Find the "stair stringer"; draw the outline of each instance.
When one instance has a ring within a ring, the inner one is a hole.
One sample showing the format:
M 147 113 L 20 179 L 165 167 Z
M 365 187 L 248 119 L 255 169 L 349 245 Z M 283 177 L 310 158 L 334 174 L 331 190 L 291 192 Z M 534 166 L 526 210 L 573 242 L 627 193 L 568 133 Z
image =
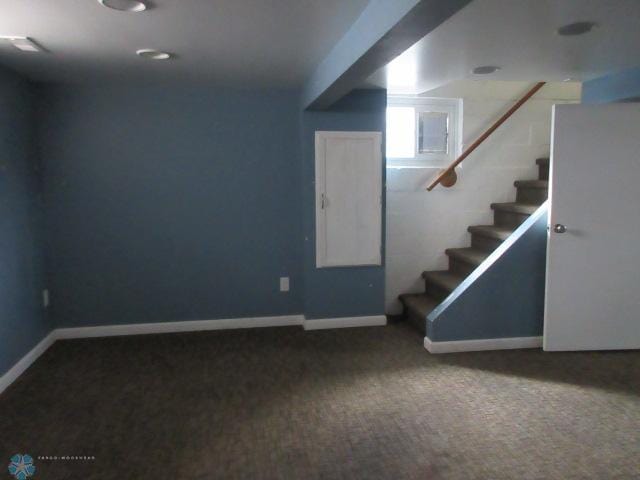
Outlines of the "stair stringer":
M 427 338 L 432 342 L 528 337 L 542 336 L 544 312 L 547 232 L 548 201 L 543 204 L 528 218 L 494 251 L 441 303 L 427 317 Z

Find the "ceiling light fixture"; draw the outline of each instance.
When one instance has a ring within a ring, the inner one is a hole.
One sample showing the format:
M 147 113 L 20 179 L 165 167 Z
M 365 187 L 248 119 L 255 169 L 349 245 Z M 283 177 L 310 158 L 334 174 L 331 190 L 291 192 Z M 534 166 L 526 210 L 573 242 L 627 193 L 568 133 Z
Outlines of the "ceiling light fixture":
M 162 51 L 151 49 L 141 49 L 136 51 L 137 55 L 143 58 L 154 60 L 167 60 L 172 58 L 172 54 Z
M 115 10 L 127 12 L 140 12 L 146 10 L 147 6 L 144 2 L 136 0 L 98 0 L 99 3 L 108 8 Z
M 501 67 L 495 66 L 488 65 L 484 66 L 481 66 L 475 67 L 472 71 L 473 74 L 480 75 L 492 74 L 501 69 Z
M 556 31 L 557 34 L 561 36 L 573 36 L 582 35 L 590 32 L 593 28 L 597 26 L 596 22 L 586 21 L 581 21 L 572 23 L 559 27 Z
M 13 36 L 0 36 L 0 40 L 4 40 L 9 42 L 15 47 L 20 50 L 27 52 L 41 52 L 45 50 L 33 40 L 29 37 Z

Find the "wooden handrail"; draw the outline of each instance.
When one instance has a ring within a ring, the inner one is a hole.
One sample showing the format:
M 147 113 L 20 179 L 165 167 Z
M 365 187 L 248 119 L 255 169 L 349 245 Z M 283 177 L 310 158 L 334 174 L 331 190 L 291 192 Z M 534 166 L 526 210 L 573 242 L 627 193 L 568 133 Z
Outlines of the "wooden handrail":
M 481 144 L 501 125 L 539 90 L 544 86 L 546 82 L 539 82 L 530 90 L 514 105 L 503 115 L 471 145 L 453 162 L 445 169 L 440 172 L 438 176 L 427 188 L 428 192 L 434 189 L 438 184 L 442 183 L 446 186 L 451 186 L 455 183 L 456 177 L 455 168 Z

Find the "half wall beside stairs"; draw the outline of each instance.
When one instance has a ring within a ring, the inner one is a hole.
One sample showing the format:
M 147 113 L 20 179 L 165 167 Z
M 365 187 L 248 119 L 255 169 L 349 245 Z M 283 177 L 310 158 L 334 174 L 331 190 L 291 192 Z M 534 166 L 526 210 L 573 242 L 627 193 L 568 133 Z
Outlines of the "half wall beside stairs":
M 468 228 L 471 238 L 471 247 L 449 248 L 445 252 L 449 257 L 449 270 L 424 271 L 425 292 L 404 294 L 398 296 L 404 307 L 404 316 L 425 335 L 425 346 L 432 353 L 494 349 L 540 347 L 544 316 L 544 298 L 546 261 L 549 158 L 537 158 L 538 179 L 514 181 L 517 190 L 515 202 L 490 204 L 494 214 L 494 225 L 475 225 Z
M 438 342 L 506 338 L 537 337 L 542 335 L 544 312 L 544 298 L 546 259 L 548 202 L 546 202 L 528 218 L 461 283 L 450 295 L 427 316 L 426 334 L 431 342 Z

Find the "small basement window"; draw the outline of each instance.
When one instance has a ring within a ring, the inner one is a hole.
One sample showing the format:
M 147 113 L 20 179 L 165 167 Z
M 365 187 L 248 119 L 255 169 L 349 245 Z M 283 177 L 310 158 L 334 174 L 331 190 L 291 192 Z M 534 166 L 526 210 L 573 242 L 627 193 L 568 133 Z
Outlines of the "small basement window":
M 387 115 L 387 133 L 386 146 L 387 166 L 392 168 L 413 167 L 436 167 L 445 166 L 452 162 L 460 151 L 461 118 L 460 113 L 462 107 L 460 99 L 445 99 L 420 97 L 390 96 L 388 100 Z

